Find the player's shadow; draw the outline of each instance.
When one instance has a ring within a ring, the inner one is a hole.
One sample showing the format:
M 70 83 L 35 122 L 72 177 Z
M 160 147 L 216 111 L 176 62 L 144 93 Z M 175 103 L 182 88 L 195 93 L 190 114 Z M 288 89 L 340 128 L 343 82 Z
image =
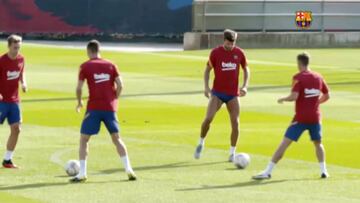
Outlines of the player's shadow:
M 20 190 L 24 189 L 39 188 L 53 186 L 63 186 L 71 183 L 34 183 L 32 184 L 26 184 L 10 186 L 4 186 L 0 187 L 0 191 L 5 190 Z
M 57 175 L 53 177 L 60 178 L 69 178 L 69 176 L 67 175 Z
M 79 183 L 61 182 L 53 183 L 55 182 L 48 182 L 44 183 L 39 183 L 25 184 L 9 186 L 0 186 L 0 191 L 13 190 L 17 190 L 30 189 L 39 188 L 54 187 L 70 185 L 74 185 L 81 184 Z M 81 183 L 82 184 L 96 184 L 107 183 L 118 182 L 116 183 L 123 182 L 129 182 L 127 181 L 122 181 L 114 180 L 112 181 L 104 181 L 90 182 Z
M 166 164 L 160 165 L 143 166 L 135 167 L 134 168 L 135 171 L 143 171 L 152 170 L 171 169 L 181 168 L 190 167 L 196 167 L 214 165 L 226 163 L 228 162 L 223 161 L 218 161 L 216 162 L 197 163 L 185 162 L 179 162 Z M 123 170 L 119 167 L 120 168 L 107 169 L 99 171 L 100 174 L 110 174 L 119 172 Z
M 205 190 L 222 189 L 226 189 L 242 187 L 257 186 L 280 183 L 288 181 L 286 180 L 282 180 L 266 181 L 257 181 L 253 180 L 255 181 L 250 181 L 238 183 L 226 185 L 212 185 L 214 186 L 208 185 L 203 185 L 202 187 L 192 188 L 177 189 L 174 191 L 194 191 Z
M 252 180 L 245 182 L 236 183 L 227 185 L 203 185 L 202 187 L 190 188 L 177 189 L 174 191 L 198 191 L 205 190 L 224 189 L 239 188 L 244 187 L 263 186 L 265 185 L 281 183 L 291 181 L 305 181 L 320 180 L 319 178 L 317 179 L 292 179 L 272 180 Z

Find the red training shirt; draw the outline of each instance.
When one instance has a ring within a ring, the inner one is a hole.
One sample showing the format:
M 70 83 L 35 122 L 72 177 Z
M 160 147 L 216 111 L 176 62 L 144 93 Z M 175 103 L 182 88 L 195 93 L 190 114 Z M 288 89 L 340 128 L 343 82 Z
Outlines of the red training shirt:
M 91 59 L 81 65 L 79 75 L 79 80 L 86 80 L 88 85 L 89 91 L 89 98 L 87 108 L 87 110 L 91 110 L 110 111 L 117 112 L 118 104 L 116 94 L 115 80 L 119 75 L 116 65 L 106 60 L 99 58 Z
M 300 123 L 309 124 L 315 124 L 321 122 L 321 116 L 319 99 L 322 94 L 329 94 L 329 89 L 326 83 L 321 75 L 317 73 L 310 71 L 303 71 L 293 76 L 293 85 L 292 92 L 299 92 L 299 96 L 296 102 L 295 108 L 296 114 L 293 120 Z
M 213 84 L 213 91 L 225 94 L 232 96 L 239 96 L 239 80 L 238 82 L 240 65 L 243 70 L 247 67 L 247 61 L 243 50 L 238 47 L 236 47 L 231 50 L 227 50 L 222 46 L 213 49 L 210 55 L 208 64 L 214 68 L 215 78 Z
M 24 58 L 23 56 L 19 54 L 16 58 L 17 59 L 12 59 L 7 55 L 9 54 L 5 54 L 0 57 L 0 93 L 4 99 L 0 101 L 0 102 L 15 103 L 16 103 L 20 101 L 19 94 L 19 82 L 22 77 L 22 76 L 24 69 Z

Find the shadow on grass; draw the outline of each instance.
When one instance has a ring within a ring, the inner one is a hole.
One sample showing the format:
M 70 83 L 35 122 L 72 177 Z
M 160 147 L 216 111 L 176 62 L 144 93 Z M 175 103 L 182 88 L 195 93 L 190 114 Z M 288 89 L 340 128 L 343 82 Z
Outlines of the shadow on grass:
M 144 166 L 134 167 L 134 171 L 143 171 L 152 170 L 171 169 L 181 168 L 190 167 L 196 167 L 221 164 L 228 162 L 222 161 L 217 161 L 219 162 L 214 162 L 198 163 L 180 162 L 166 164 L 160 165 Z M 119 167 L 120 168 L 109 169 L 98 171 L 100 172 L 96 174 L 110 174 L 120 172 L 124 171 L 123 170 L 123 169 Z
M 274 184 L 287 182 L 298 181 L 304 181 L 317 180 L 321 180 L 319 179 L 284 179 L 280 180 L 252 180 L 245 182 L 238 183 L 226 185 L 204 185 L 201 187 L 193 188 L 189 188 L 177 189 L 174 191 L 197 191 L 206 190 L 223 189 L 240 188 L 244 187 L 261 186 Z
M 58 175 L 53 177 L 60 178 L 70 178 L 70 176 L 66 175 Z
M 0 191 L 13 190 L 14 190 L 33 189 L 49 187 L 54 187 L 71 185 L 88 184 L 100 184 L 111 183 L 118 182 L 116 183 L 125 182 L 131 182 L 129 181 L 122 180 L 119 180 L 115 181 L 92 181 L 88 181 L 84 183 L 79 183 L 61 182 L 55 182 L 57 183 L 51 182 L 39 183 L 25 184 L 9 186 L 0 186 Z

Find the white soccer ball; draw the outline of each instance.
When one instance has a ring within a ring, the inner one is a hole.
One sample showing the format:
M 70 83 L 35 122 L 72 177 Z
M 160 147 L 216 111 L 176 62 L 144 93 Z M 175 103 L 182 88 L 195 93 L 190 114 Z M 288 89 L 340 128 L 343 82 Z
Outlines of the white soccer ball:
M 244 169 L 249 165 L 250 161 L 250 156 L 246 153 L 238 153 L 240 154 L 236 154 L 233 162 L 236 167 L 240 169 Z
M 75 176 L 79 173 L 80 169 L 80 165 L 79 161 L 75 160 L 69 160 L 65 166 L 65 170 L 68 175 L 71 176 Z

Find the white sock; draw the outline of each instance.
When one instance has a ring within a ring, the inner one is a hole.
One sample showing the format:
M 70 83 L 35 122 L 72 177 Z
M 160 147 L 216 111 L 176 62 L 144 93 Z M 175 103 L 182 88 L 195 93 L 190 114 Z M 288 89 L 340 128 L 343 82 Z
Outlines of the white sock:
M 264 171 L 265 174 L 271 174 L 273 169 L 274 168 L 276 164 L 273 162 L 271 160 L 267 167 Z
M 6 160 L 7 161 L 12 159 L 13 157 L 13 151 L 6 151 L 5 155 L 4 156 L 4 160 Z
M 230 153 L 229 151 L 230 155 L 235 154 L 236 148 L 236 147 L 231 146 L 230 149 Z
M 199 142 L 199 146 L 200 145 L 204 146 L 205 138 L 200 138 Z
M 320 167 L 321 173 L 327 173 L 326 163 L 324 162 L 320 162 L 319 165 L 320 163 Z
M 126 173 L 127 172 L 133 172 L 133 170 L 131 166 L 130 161 L 127 155 L 121 157 Z
M 80 171 L 78 175 L 78 177 L 86 177 L 87 175 L 87 161 L 85 160 L 81 160 L 79 161 L 80 163 Z

